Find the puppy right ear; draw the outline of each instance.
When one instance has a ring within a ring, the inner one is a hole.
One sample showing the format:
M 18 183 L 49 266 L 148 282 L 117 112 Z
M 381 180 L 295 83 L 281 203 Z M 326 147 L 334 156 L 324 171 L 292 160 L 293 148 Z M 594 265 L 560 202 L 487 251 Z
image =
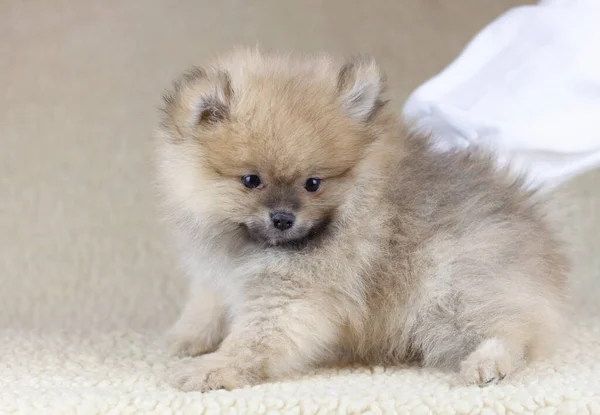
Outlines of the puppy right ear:
M 384 89 L 385 80 L 384 76 L 373 58 L 365 56 L 361 56 L 353 59 L 345 64 L 339 72 L 337 88 L 344 111 L 350 117 L 359 120 L 367 120 L 383 104 L 380 97 Z
M 223 71 L 216 71 L 209 73 L 202 68 L 194 67 L 185 73 L 174 82 L 172 90 L 164 95 L 164 113 L 163 126 L 175 133 L 181 137 L 192 135 L 199 130 L 212 127 L 229 119 L 230 113 L 230 106 L 233 93 L 231 86 L 231 81 L 228 73 Z

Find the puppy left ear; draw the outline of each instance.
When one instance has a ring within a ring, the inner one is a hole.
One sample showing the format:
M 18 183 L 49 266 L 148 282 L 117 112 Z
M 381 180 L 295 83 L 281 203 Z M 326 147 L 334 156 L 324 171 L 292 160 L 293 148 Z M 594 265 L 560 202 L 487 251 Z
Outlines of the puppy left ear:
M 360 57 L 352 60 L 343 66 L 338 76 L 338 83 L 337 88 L 343 109 L 349 117 L 360 120 L 367 121 L 382 104 L 380 97 L 384 89 L 385 80 L 381 71 L 372 57 Z
M 195 67 L 186 72 L 175 81 L 171 90 L 164 97 L 164 114 L 162 124 L 163 131 L 167 132 L 172 138 L 179 139 L 187 137 L 199 137 L 205 132 L 220 124 L 225 122 L 229 119 L 231 102 L 233 93 L 229 73 L 215 69 L 208 71 Z

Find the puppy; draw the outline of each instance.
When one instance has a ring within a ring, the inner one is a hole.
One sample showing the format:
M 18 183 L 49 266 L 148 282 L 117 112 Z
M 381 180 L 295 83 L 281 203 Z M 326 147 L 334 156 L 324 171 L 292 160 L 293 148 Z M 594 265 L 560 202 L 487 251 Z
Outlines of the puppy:
M 327 56 L 304 59 L 239 50 L 206 69 L 194 68 L 182 76 L 166 96 L 158 148 L 159 174 L 167 208 L 191 283 L 189 299 L 169 336 L 170 348 L 175 355 L 202 355 L 173 370 L 173 384 L 184 390 L 230 389 L 285 378 L 318 365 L 347 362 L 388 366 L 406 361 L 458 372 L 462 383 L 482 386 L 501 381 L 529 360 L 549 351 L 563 327 L 566 301 L 566 260 L 528 192 L 507 172 L 495 167 L 490 158 L 472 149 L 441 154 L 430 150 L 426 139 L 410 137 L 383 101 L 384 77 L 372 59 L 361 58 L 342 64 Z

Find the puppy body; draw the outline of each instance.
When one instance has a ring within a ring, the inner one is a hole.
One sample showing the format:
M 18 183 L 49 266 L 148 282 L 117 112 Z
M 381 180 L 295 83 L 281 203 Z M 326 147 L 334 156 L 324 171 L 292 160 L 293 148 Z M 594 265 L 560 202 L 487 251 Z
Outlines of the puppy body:
M 424 139 L 410 138 L 382 102 L 383 77 L 372 60 L 361 59 L 342 65 L 327 57 L 301 60 L 241 50 L 207 70 L 195 69 L 181 78 L 167 97 L 158 150 L 160 180 L 191 282 L 190 299 L 169 335 L 172 352 L 182 355 L 203 355 L 175 370 L 174 383 L 185 390 L 229 389 L 276 379 L 325 363 L 351 361 L 372 364 L 395 364 L 414 360 L 425 365 L 459 370 L 464 382 L 482 385 L 499 380 L 552 345 L 564 322 L 566 261 L 528 193 L 507 172 L 496 169 L 490 159 L 471 150 L 444 154 L 430 151 Z M 293 216 L 291 228 L 278 228 L 273 216 L 281 211 Z M 318 191 L 308 191 L 308 179 L 319 178 Z M 244 187 L 249 174 L 254 187 Z

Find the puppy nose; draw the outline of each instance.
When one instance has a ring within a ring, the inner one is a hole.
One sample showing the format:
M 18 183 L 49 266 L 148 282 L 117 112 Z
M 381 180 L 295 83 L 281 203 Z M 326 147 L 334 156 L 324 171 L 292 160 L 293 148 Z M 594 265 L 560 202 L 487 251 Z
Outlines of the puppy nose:
M 287 212 L 276 212 L 271 214 L 271 219 L 273 226 L 281 231 L 284 231 L 291 228 L 294 224 L 295 218 L 294 214 Z

